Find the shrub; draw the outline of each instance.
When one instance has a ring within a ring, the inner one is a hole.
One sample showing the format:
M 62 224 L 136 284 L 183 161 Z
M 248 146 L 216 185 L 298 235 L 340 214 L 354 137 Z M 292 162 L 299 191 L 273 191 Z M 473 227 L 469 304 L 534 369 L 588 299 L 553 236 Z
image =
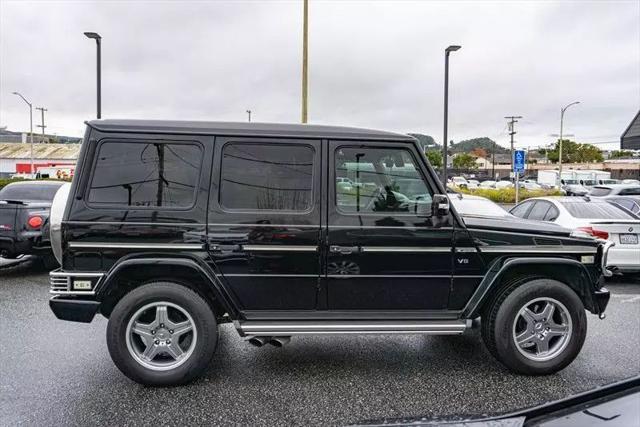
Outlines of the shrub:
M 496 203 L 509 204 L 515 203 L 515 188 L 495 189 L 491 189 L 479 188 L 475 189 L 458 188 L 454 189 L 464 194 L 470 194 L 486 198 Z M 561 191 L 557 189 L 544 190 L 530 190 L 520 189 L 519 194 L 519 202 L 529 198 L 551 196 L 560 196 L 562 195 Z

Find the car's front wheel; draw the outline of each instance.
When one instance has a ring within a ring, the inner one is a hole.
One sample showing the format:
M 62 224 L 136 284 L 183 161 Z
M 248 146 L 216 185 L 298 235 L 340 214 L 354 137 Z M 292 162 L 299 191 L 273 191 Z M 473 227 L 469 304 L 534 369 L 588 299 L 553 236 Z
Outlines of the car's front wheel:
M 486 309 L 482 318 L 482 336 L 487 347 L 494 356 L 514 372 L 531 375 L 542 375 L 554 373 L 564 368 L 575 359 L 582 347 L 586 336 L 587 322 L 584 307 L 579 297 L 569 286 L 551 279 L 540 279 L 528 280 L 524 279 L 516 282 L 507 287 Z
M 107 343 L 110 354 L 117 367 L 130 379 L 145 385 L 163 386 L 184 384 L 199 376 L 207 367 L 214 353 L 217 342 L 217 326 L 215 317 L 210 307 L 204 299 L 191 289 L 174 283 L 164 282 L 156 282 L 144 285 L 129 292 L 118 302 L 110 316 L 107 329 Z

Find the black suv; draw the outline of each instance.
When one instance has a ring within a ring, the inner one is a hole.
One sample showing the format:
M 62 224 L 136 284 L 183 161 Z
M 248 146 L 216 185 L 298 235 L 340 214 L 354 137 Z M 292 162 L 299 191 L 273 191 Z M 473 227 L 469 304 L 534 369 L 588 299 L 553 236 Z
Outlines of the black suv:
M 62 268 L 51 272 L 51 307 L 58 318 L 89 323 L 97 312 L 108 318 L 107 343 L 113 361 L 125 375 L 141 383 L 153 385 L 183 384 L 203 373 L 216 349 L 219 323 L 230 322 L 251 344 L 283 346 L 293 335 L 324 334 L 462 334 L 481 316 L 482 336 L 490 352 L 510 369 L 523 374 L 548 374 L 566 367 L 582 348 L 587 328 L 586 309 L 602 318 L 610 296 L 601 284 L 609 244 L 570 235 L 568 230 L 547 224 L 504 218 L 460 216 L 450 206 L 445 190 L 412 137 L 388 132 L 327 126 L 205 122 L 102 120 L 89 122 L 73 184 L 57 193 L 52 214 L 52 241 Z

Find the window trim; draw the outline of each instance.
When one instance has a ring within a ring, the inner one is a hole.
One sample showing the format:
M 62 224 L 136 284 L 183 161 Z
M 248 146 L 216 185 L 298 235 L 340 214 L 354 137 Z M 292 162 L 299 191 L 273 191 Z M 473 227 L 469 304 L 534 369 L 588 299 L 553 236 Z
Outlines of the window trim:
M 352 140 L 344 144 L 336 146 L 331 156 L 328 160 L 331 164 L 331 171 L 334 177 L 332 185 L 333 196 L 331 202 L 337 214 L 345 216 L 367 216 L 382 217 L 397 216 L 419 218 L 429 218 L 434 217 L 432 213 L 428 215 L 424 214 L 406 213 L 390 211 L 378 213 L 374 212 L 346 212 L 341 209 L 337 202 L 337 188 L 335 180 L 336 176 L 336 153 L 339 149 L 346 148 L 378 149 L 391 150 L 403 150 L 408 152 L 414 163 L 415 168 L 430 193 L 432 200 L 435 193 L 430 182 L 425 176 L 411 147 L 404 145 L 395 147 L 384 145 L 371 145 L 364 141 L 360 144 L 354 144 Z
M 533 201 L 528 199 L 521 202 L 508 211 L 510 213 L 515 216 L 522 219 L 528 219 L 528 215 L 530 211 L 535 203 L 534 199 Z M 513 214 L 513 210 L 520 206 L 520 207 L 524 205 L 529 205 L 525 211 L 524 210 L 523 216 L 519 216 L 514 213 Z
M 527 215 L 527 219 L 531 219 L 537 221 L 545 221 L 544 218 L 547 214 L 553 205 L 553 204 L 545 200 L 535 200 L 532 205 L 532 206 L 529 210 Z M 547 209 L 544 213 L 540 219 L 534 218 L 530 218 L 530 216 L 533 212 L 533 211 L 537 206 L 539 204 L 544 207 L 546 205 Z
M 225 213 L 264 214 L 280 214 L 284 213 L 294 215 L 307 215 L 313 213 L 315 208 L 316 196 L 316 182 L 317 178 L 316 174 L 317 162 L 320 162 L 319 153 L 314 145 L 307 142 L 308 141 L 279 139 L 277 141 L 269 142 L 262 140 L 229 140 L 224 142 L 220 148 L 220 157 L 217 163 L 219 167 L 217 176 L 218 182 L 217 199 L 216 197 L 217 204 L 221 211 Z M 310 148 L 313 154 L 312 158 L 311 191 L 309 207 L 304 210 L 257 209 L 238 209 L 225 206 L 222 202 L 223 174 L 223 167 L 224 151 L 227 146 L 232 144 L 255 145 L 261 145 L 269 147 L 274 146 L 300 146 Z
M 143 210 L 150 211 L 154 210 L 173 211 L 192 211 L 197 204 L 199 190 L 202 179 L 202 175 L 204 167 L 205 148 L 201 142 L 197 140 L 187 140 L 159 139 L 146 138 L 144 139 L 113 137 L 108 137 L 98 140 L 93 151 L 93 158 L 90 164 L 91 166 L 90 173 L 83 195 L 84 202 L 87 207 L 93 210 L 109 209 L 110 210 Z M 164 144 L 185 145 L 192 145 L 197 147 L 200 151 L 200 161 L 197 179 L 194 186 L 192 203 L 188 206 L 173 207 L 161 206 L 141 206 L 121 204 L 96 204 L 91 202 L 89 196 L 96 173 L 96 169 L 102 144 L 115 143 L 153 144 L 160 143 Z

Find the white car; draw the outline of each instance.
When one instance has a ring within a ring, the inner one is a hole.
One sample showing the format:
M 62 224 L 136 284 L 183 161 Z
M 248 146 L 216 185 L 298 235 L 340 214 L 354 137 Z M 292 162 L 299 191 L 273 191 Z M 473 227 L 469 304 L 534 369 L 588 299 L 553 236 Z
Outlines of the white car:
M 478 188 L 480 184 L 479 181 L 474 179 L 470 179 L 467 183 L 467 188 L 470 189 L 474 189 Z
M 529 181 L 519 182 L 520 187 L 525 189 L 531 191 L 541 190 L 542 188 L 543 187 L 535 182 Z
M 468 186 L 468 182 L 464 177 L 460 176 L 455 176 L 454 178 L 453 176 L 451 180 L 452 184 L 456 187 L 466 187 Z
M 478 196 L 458 193 L 459 194 L 448 194 L 451 203 L 459 214 L 465 216 L 487 216 L 516 218 L 497 204 L 486 198 Z
M 610 184 L 606 185 L 598 185 L 593 187 L 589 193 L 589 197 L 600 197 L 616 195 L 625 196 L 635 195 L 634 196 L 640 195 L 640 185 L 634 184 Z
M 487 180 L 480 183 L 479 188 L 486 188 L 484 189 L 491 188 L 495 188 L 496 181 L 492 180 Z
M 539 197 L 525 200 L 510 210 L 511 214 L 524 219 L 549 221 L 571 229 L 578 235 L 588 235 L 596 238 L 605 239 L 616 244 L 609 251 L 607 265 L 611 270 L 623 273 L 640 273 L 640 218 L 629 211 L 616 205 L 609 203 L 603 199 L 584 197 Z
M 514 184 L 512 182 L 508 181 L 499 181 L 495 183 L 495 188 L 497 189 L 514 188 Z
M 631 184 L 640 185 L 640 180 L 634 179 L 623 179 L 621 183 L 624 184 Z

